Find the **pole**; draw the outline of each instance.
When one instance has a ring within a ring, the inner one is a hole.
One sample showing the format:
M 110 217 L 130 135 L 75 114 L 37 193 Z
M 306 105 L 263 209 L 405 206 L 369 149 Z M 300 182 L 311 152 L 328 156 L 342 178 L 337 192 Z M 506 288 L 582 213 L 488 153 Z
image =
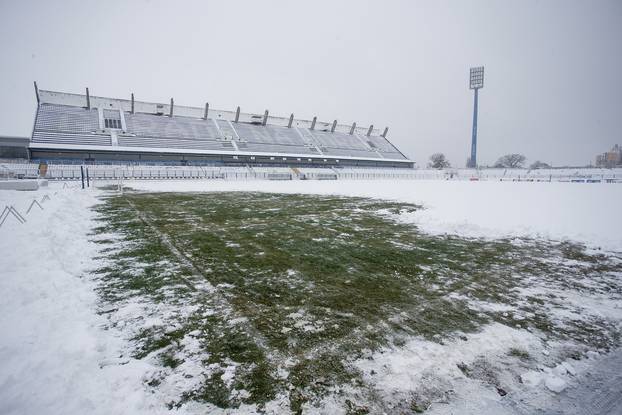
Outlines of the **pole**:
M 479 88 L 475 88 L 474 99 L 473 125 L 472 128 L 472 143 L 470 163 L 470 168 L 477 168 L 477 128 L 478 106 L 478 92 Z
M 41 104 L 40 103 L 40 99 L 38 87 L 36 81 L 34 81 L 34 87 L 37 101 L 37 105 Z
M 87 166 L 86 171 L 87 188 L 88 187 L 90 187 L 89 171 L 88 167 Z
M 81 181 L 82 189 L 86 188 L 85 187 L 84 178 L 84 166 L 80 166 L 81 168 Z

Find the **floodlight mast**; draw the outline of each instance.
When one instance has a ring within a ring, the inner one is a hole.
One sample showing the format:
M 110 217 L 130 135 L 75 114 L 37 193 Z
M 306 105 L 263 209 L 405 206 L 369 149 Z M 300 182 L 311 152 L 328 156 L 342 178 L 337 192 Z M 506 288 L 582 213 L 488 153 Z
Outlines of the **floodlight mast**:
M 478 92 L 480 88 L 483 88 L 484 84 L 484 66 L 478 67 L 470 68 L 470 89 L 474 89 L 474 107 L 473 114 L 472 137 L 472 143 L 471 154 L 468 165 L 469 168 L 477 168 L 477 130 L 478 108 Z

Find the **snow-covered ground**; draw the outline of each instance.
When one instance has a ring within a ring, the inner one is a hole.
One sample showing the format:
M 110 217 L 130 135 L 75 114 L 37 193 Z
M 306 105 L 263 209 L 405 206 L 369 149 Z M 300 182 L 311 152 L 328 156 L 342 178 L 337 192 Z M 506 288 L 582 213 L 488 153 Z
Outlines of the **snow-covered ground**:
M 120 362 L 118 357 L 125 346 L 121 336 L 113 331 L 103 330 L 106 318 L 98 313 L 97 300 L 89 274 L 97 265 L 97 247 L 89 233 L 95 225 L 92 208 L 104 191 L 96 189 L 62 188 L 62 183 L 51 183 L 49 187 L 33 192 L 0 191 L 0 210 L 8 203 L 24 214 L 33 198 L 40 200 L 47 194 L 51 199 L 42 203 L 44 210 L 35 207 L 20 225 L 10 217 L 0 230 L 0 333 L 0 414 L 159 413 L 167 409 L 161 397 L 146 394 L 143 382 L 155 368 L 140 360 L 130 359 Z M 418 203 L 424 206 L 424 210 L 402 215 L 400 220 L 416 223 L 422 230 L 436 234 L 451 233 L 463 236 L 492 238 L 517 236 L 576 241 L 607 251 L 622 251 L 622 184 L 605 184 L 438 181 L 315 181 L 275 182 L 261 181 L 229 182 L 211 181 L 124 182 L 130 188 L 148 191 L 226 191 L 232 190 L 362 196 Z M 361 369 L 380 373 L 374 380 L 379 390 L 397 394 L 417 380 L 431 376 L 442 381 L 460 377 L 454 362 L 460 360 L 477 372 L 477 356 L 484 352 L 492 356 L 509 343 L 538 355 L 544 370 L 516 372 L 512 384 L 535 406 L 505 407 L 497 393 L 478 387 L 478 382 L 455 380 L 455 393 L 446 404 L 434 405 L 432 411 L 440 413 L 529 413 L 536 408 L 549 413 L 558 413 L 564 402 L 574 402 L 568 412 L 579 413 L 586 408 L 598 415 L 622 408 L 620 378 L 616 373 L 622 373 L 622 355 L 619 351 L 605 357 L 595 354 L 577 363 L 561 358 L 554 362 L 547 354 L 552 347 L 526 332 L 500 325 L 494 325 L 468 337 L 469 348 L 437 345 L 415 339 L 399 350 L 387 350 L 373 360 L 373 368 L 366 362 L 359 362 Z M 587 304 L 622 321 L 622 306 L 603 302 Z M 590 387 L 590 382 L 599 384 L 601 393 Z M 549 391 L 555 389 L 561 391 L 558 396 Z
M 340 181 L 230 181 L 140 181 L 126 182 L 126 186 L 139 190 L 152 191 L 225 191 L 229 190 L 317 194 L 332 194 L 380 198 L 420 204 L 427 209 L 404 216 L 402 220 L 414 222 L 427 232 L 438 234 L 449 233 L 463 236 L 496 238 L 508 236 L 524 236 L 562 240 L 567 239 L 610 250 L 622 250 L 622 186 L 618 184 L 595 183 L 591 184 L 550 182 L 507 182 L 489 181 L 475 182 L 424 180 L 417 181 L 401 180 Z
M 97 201 L 98 191 L 81 191 L 74 188 L 62 189 L 62 183 L 53 183 L 34 192 L 0 191 L 0 209 L 9 203 L 26 217 L 27 223 L 20 224 L 10 216 L 0 230 L 0 353 L 0 414 L 87 414 L 156 413 L 163 408 L 161 401 L 144 393 L 142 376 L 150 370 L 143 361 L 133 360 L 120 366 L 117 357 L 124 346 L 123 341 L 112 332 L 102 330 L 106 318 L 97 315 L 97 299 L 88 273 L 96 264 L 97 246 L 89 241 L 94 214 L 90 209 Z M 44 211 L 35 206 L 27 216 L 26 211 L 35 198 L 42 204 Z M 46 194 L 50 200 L 42 201 Z

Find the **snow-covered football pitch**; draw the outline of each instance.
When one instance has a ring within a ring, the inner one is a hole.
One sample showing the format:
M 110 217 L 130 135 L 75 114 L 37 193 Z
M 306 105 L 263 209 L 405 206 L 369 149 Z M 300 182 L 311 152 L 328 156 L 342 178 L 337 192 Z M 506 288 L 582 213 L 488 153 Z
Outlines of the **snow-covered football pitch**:
M 0 413 L 297 413 L 392 414 L 425 413 L 519 414 L 542 413 L 614 413 L 622 409 L 622 355 L 619 348 L 622 319 L 622 186 L 615 184 L 405 181 L 259 182 L 207 181 L 127 182 L 123 193 L 103 182 L 85 191 L 55 182 L 35 193 L 2 191 L 0 201 L 24 212 L 34 198 L 51 197 L 29 213 L 25 224 L 7 221 L 0 231 L 0 294 Z

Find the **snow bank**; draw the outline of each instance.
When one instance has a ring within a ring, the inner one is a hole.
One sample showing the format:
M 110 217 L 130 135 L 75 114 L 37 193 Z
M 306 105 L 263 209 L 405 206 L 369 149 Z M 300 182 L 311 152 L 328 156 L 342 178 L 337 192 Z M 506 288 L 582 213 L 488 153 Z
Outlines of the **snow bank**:
M 514 329 L 498 323 L 493 323 L 484 328 L 481 332 L 475 333 L 453 341 L 449 344 L 440 344 L 415 338 L 396 349 L 386 348 L 374 354 L 371 359 L 361 359 L 355 364 L 364 374 L 368 382 L 387 395 L 394 395 L 400 392 L 410 392 L 412 385 L 419 384 L 422 378 L 447 378 L 464 377 L 457 365 L 462 364 L 470 364 L 479 356 L 485 355 L 489 358 L 497 354 L 506 354 L 510 348 L 518 348 L 522 350 L 540 350 L 542 347 L 540 339 L 527 331 Z
M 0 191 L 0 208 L 9 203 L 27 217 L 27 222 L 21 225 L 10 217 L 0 230 L 0 291 L 2 295 L 0 308 L 0 414 L 86 414 L 158 413 L 164 405 L 145 393 L 142 383 L 144 374 L 153 369 L 142 362 L 131 359 L 119 360 L 124 344 L 121 339 L 101 329 L 105 320 L 96 314 L 97 306 L 93 283 L 87 278 L 87 272 L 95 266 L 96 248 L 89 238 L 94 213 L 89 208 L 96 203 L 97 192 L 74 189 L 61 189 L 62 184 L 54 183 L 35 192 Z M 42 203 L 44 211 L 35 206 L 28 216 L 24 213 L 35 196 L 40 202 L 45 194 L 51 198 Z
M 415 223 L 425 231 L 436 234 L 450 233 L 468 237 L 530 237 L 577 241 L 608 250 L 622 250 L 622 238 L 619 231 L 622 227 L 622 186 L 618 184 L 592 183 L 530 182 L 466 181 L 412 181 L 406 180 L 340 181 L 297 181 L 283 182 L 261 181 L 214 181 L 130 181 L 125 184 L 136 189 L 152 191 L 252 191 L 359 196 L 396 200 L 424 205 L 427 209 L 400 216 L 402 220 Z
M 425 402 L 419 407 L 431 415 L 463 414 L 468 415 L 510 415 L 532 413 L 563 413 L 605 415 L 619 413 L 622 408 L 622 354 L 619 349 L 603 357 L 590 350 L 582 360 L 552 358 L 543 353 L 549 345 L 538 336 L 525 330 L 519 330 L 494 322 L 479 332 L 461 336 L 444 344 L 440 344 L 415 338 L 398 347 L 387 347 L 354 362 L 355 366 L 362 371 L 365 382 L 373 386 L 379 394 L 394 405 L 397 413 L 403 408 L 411 408 L 414 403 Z M 530 353 L 528 362 L 509 356 L 510 352 L 517 349 Z
M 39 189 L 39 184 L 37 180 L 2 180 L 0 183 L 0 190 L 12 190 L 33 191 Z

